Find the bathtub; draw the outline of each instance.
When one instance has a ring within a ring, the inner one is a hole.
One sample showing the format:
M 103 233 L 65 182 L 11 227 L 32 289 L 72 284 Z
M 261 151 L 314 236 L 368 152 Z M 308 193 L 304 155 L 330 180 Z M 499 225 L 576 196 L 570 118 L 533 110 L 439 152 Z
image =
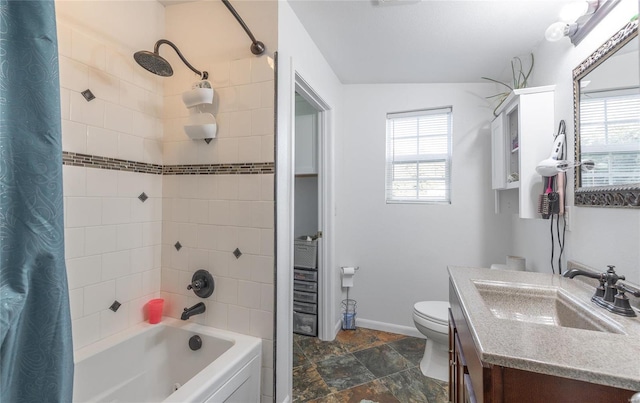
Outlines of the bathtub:
M 123 332 L 75 351 L 74 402 L 208 402 L 260 402 L 261 339 L 170 318 L 163 318 L 161 323 L 154 325 L 143 323 Z M 201 337 L 202 347 L 194 352 L 189 346 L 189 339 L 196 334 Z

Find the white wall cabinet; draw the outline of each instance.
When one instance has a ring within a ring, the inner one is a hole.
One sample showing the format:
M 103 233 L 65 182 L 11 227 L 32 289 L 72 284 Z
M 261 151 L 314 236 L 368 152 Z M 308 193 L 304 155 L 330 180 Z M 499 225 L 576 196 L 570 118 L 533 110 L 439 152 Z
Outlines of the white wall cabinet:
M 540 218 L 537 211 L 538 197 L 543 191 L 543 178 L 534 170 L 538 163 L 549 156 L 555 136 L 554 105 L 554 86 L 547 86 L 514 90 L 497 111 L 498 115 L 491 124 L 492 160 L 492 187 L 496 192 L 496 213 L 513 211 L 513 204 L 517 204 L 519 216 L 523 218 Z M 513 194 L 517 194 L 517 203 L 513 199 Z
M 302 98 L 296 94 L 295 125 L 295 175 L 312 175 L 318 173 L 317 154 L 317 144 L 318 140 L 317 137 L 318 115 L 317 111 Z

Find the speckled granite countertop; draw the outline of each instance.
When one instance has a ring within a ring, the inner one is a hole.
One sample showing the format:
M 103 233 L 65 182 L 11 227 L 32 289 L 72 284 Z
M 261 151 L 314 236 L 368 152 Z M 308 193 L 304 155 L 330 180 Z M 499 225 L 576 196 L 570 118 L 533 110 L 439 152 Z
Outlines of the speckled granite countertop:
M 594 288 L 576 280 L 544 273 L 492 270 L 481 268 L 460 267 L 450 266 L 448 270 L 453 288 L 458 296 L 480 358 L 486 363 L 574 379 L 626 389 L 640 391 L 640 317 L 628 318 L 610 313 L 590 302 Z M 553 288 L 569 295 L 584 305 L 600 319 L 617 328 L 618 334 L 533 323 L 508 319 L 500 319 L 492 314 L 474 282 L 505 282 L 548 289 Z

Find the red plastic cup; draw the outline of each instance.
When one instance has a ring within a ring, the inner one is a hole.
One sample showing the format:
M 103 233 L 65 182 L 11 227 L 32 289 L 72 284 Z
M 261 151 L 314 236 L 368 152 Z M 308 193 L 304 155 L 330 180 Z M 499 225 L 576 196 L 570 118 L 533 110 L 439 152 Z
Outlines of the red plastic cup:
M 163 310 L 164 299 L 153 299 L 148 302 L 148 320 L 150 324 L 156 324 L 160 322 L 162 316 Z

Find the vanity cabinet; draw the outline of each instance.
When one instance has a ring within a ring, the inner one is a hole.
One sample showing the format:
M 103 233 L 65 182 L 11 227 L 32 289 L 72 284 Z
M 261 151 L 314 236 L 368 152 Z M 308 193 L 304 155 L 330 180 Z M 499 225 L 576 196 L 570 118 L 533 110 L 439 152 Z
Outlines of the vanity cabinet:
M 626 403 L 634 393 L 633 391 L 523 370 L 485 363 L 481 360 L 455 289 L 451 284 L 450 288 L 449 333 L 449 396 L 450 403 L 459 403 L 475 402 L 482 403 L 546 403 L 555 402 Z M 597 354 L 597 352 L 585 351 L 585 354 Z
M 491 125 L 492 167 L 492 187 L 496 192 L 496 213 L 507 212 L 514 212 L 517 205 L 520 218 L 538 218 L 537 207 L 538 197 L 543 191 L 542 177 L 534 170 L 539 162 L 549 157 L 555 135 L 554 108 L 554 86 L 546 86 L 514 90 L 496 111 L 497 115 Z

